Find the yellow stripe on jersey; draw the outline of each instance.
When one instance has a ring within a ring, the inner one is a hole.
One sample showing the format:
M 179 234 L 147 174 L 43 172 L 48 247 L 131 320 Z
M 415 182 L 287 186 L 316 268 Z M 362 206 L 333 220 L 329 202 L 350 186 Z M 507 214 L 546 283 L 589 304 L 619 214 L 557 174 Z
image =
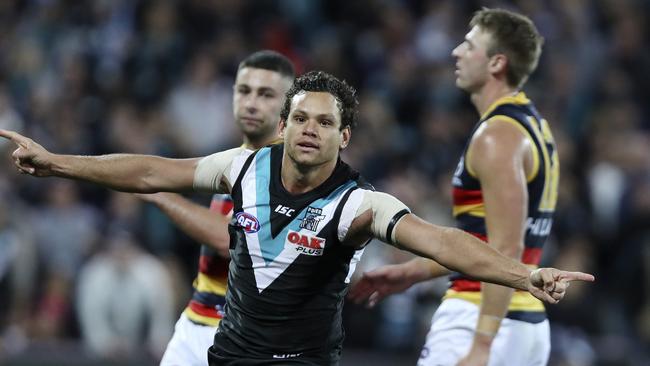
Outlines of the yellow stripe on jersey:
M 195 291 L 202 292 L 206 292 L 215 294 L 225 296 L 226 292 L 227 284 L 227 278 L 220 279 L 216 279 L 199 272 L 196 279 L 194 283 Z
M 455 217 L 462 214 L 467 214 L 478 217 L 485 217 L 485 208 L 483 203 L 477 203 L 479 204 L 457 205 L 453 205 L 453 216 Z
M 540 143 L 546 171 L 544 189 L 540 203 L 539 208 L 540 211 L 554 212 L 557 202 L 559 178 L 559 165 L 557 149 L 554 149 L 552 157 L 550 154 L 546 143 L 554 144 L 554 140 L 549 127 L 547 121 L 543 119 L 539 121 L 532 117 L 528 117 L 530 122 Z
M 470 146 L 467 149 L 465 154 L 464 163 L 466 169 L 470 176 L 477 178 L 477 175 L 470 165 L 471 157 L 473 149 L 472 148 L 471 149 L 472 145 L 470 142 Z
M 184 314 L 192 321 L 200 324 L 217 327 L 221 319 L 217 318 L 209 317 L 197 314 L 188 307 L 186 307 L 184 311 Z
M 511 96 L 507 96 L 500 98 L 493 103 L 483 114 L 480 119 L 482 120 L 486 118 L 490 113 L 499 106 L 505 104 L 512 104 L 519 105 L 528 104 L 531 102 L 523 92 L 519 92 L 515 95 Z
M 528 292 L 520 291 L 514 291 L 508 310 L 513 311 L 543 312 L 545 309 L 543 303 Z M 468 301 L 480 306 L 482 299 L 482 293 L 479 291 L 457 291 L 449 289 L 443 298 L 443 300 L 450 299 L 460 299 Z

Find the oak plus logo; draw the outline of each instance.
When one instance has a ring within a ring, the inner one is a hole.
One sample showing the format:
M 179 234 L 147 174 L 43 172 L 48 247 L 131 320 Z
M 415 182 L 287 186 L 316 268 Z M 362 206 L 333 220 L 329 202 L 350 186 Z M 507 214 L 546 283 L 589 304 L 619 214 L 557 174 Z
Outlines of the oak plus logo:
M 260 224 L 256 217 L 248 213 L 244 212 L 240 212 L 236 214 L 236 219 L 238 226 L 242 227 L 245 232 L 250 234 L 258 232 L 260 228 Z
M 317 231 L 318 226 L 319 222 L 326 217 L 322 214 L 322 208 L 316 208 L 309 206 L 306 211 L 305 216 L 301 221 L 300 228 L 315 232 Z
M 285 244 L 288 244 L 294 247 L 295 250 L 301 254 L 304 254 L 312 256 L 322 256 L 326 241 L 325 239 L 315 236 L 309 235 L 294 231 L 289 231 L 286 240 Z

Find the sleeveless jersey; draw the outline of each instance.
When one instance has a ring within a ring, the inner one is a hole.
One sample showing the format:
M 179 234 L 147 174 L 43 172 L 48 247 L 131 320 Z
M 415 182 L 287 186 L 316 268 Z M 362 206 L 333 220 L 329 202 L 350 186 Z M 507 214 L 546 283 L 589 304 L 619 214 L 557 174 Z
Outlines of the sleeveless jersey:
M 541 256 L 543 246 L 550 232 L 557 198 L 559 175 L 558 153 L 547 121 L 543 119 L 526 95 L 520 92 L 516 95 L 502 98 L 496 101 L 481 118 L 472 132 L 472 137 L 480 126 L 496 116 L 516 126 L 533 142 L 533 172 L 527 177 L 528 205 L 522 262 L 536 268 Z M 453 214 L 459 228 L 472 234 L 484 241 L 488 241 L 485 220 L 485 212 L 480 182 L 466 165 L 469 143 L 468 141 L 453 177 Z M 507 317 L 513 319 L 535 323 L 543 321 L 546 317 L 543 304 L 528 292 L 516 291 L 513 296 Z M 479 304 L 481 300 L 480 288 L 481 283 L 456 273 L 451 276 L 452 284 L 444 298 L 460 298 Z
M 342 215 L 343 208 L 351 194 L 357 188 L 368 188 L 358 173 L 339 160 L 333 174 L 317 188 L 304 194 L 292 195 L 283 188 L 280 175 L 284 145 L 276 145 L 260 149 L 246 160 L 232 188 L 234 214 L 230 226 L 231 254 L 225 312 L 215 337 L 215 350 L 235 356 L 264 359 L 315 358 L 322 364 L 337 363 L 344 334 L 342 327 L 341 312 L 349 279 L 361 254 L 361 250 L 342 245 L 339 227 L 346 218 L 348 227 L 353 218 L 347 212 Z
M 227 279 L 229 259 L 222 258 L 214 249 L 206 245 L 202 245 L 200 251 L 199 265 L 198 272 L 193 284 L 194 290 L 193 295 L 184 312 L 187 317 L 194 323 L 216 327 L 223 316 L 223 307 L 225 304 L 225 296 L 227 285 Z M 232 211 L 233 203 L 229 195 L 223 194 L 215 194 L 212 198 L 210 210 L 226 215 Z

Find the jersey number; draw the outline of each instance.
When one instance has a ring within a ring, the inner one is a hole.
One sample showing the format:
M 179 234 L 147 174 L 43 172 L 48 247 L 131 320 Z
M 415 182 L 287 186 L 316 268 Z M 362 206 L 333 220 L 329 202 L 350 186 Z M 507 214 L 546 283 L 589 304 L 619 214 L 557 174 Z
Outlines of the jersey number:
M 553 136 L 549 127 L 548 123 L 545 119 L 537 120 L 532 117 L 528 117 L 531 124 L 538 127 L 536 132 L 540 141 L 544 143 L 541 146 L 542 153 L 544 160 L 545 173 L 544 189 L 539 206 L 539 210 L 545 212 L 554 212 L 557 203 L 560 168 L 558 154 Z

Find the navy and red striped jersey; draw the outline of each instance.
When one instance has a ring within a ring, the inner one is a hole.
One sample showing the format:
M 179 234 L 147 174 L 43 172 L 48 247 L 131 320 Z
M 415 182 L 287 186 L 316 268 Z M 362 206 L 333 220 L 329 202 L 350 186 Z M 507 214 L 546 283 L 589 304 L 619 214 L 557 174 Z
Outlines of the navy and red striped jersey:
M 227 286 L 227 282 L 229 259 L 222 258 L 214 249 L 206 245 L 201 245 L 198 273 L 193 285 L 194 291 L 192 298 L 189 303 L 184 312 L 187 317 L 195 323 L 212 326 L 217 326 L 223 315 L 223 307 L 225 304 L 225 297 Z M 233 207 L 233 202 L 230 196 L 225 194 L 214 194 L 211 202 L 210 210 L 226 215 L 231 214 Z
M 521 130 L 531 140 L 533 147 L 533 171 L 527 176 L 528 202 L 528 213 L 524 241 L 524 251 L 521 259 L 523 263 L 535 268 L 539 263 L 543 246 L 550 233 L 558 194 L 559 166 L 557 149 L 547 121 L 541 117 L 532 102 L 521 92 L 513 96 L 507 96 L 496 101 L 481 118 L 472 132 L 472 137 L 481 125 L 489 123 L 496 118 L 511 123 Z M 485 220 L 485 210 L 480 181 L 467 165 L 469 141 L 464 150 L 453 177 L 453 215 L 459 228 L 470 233 L 484 241 L 489 241 Z M 513 296 L 508 317 L 531 322 L 537 322 L 545 319 L 543 304 L 527 292 L 517 291 Z M 456 273 L 451 276 L 452 284 L 445 298 L 461 298 L 480 304 L 480 289 L 481 283 Z

